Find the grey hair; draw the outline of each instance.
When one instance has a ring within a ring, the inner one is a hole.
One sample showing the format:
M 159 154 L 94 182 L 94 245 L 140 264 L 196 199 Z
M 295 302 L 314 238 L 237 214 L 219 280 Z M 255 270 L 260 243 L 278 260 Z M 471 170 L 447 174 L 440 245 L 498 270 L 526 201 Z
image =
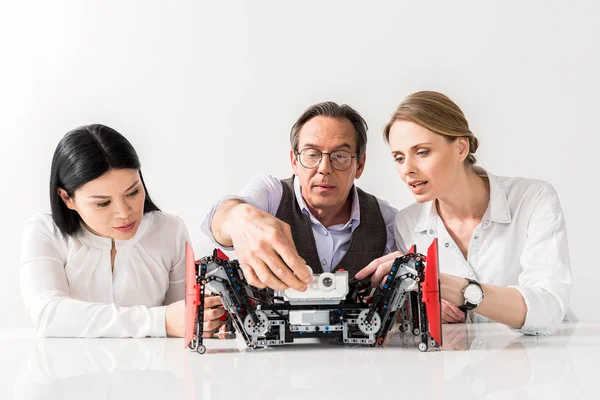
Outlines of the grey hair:
M 354 127 L 356 132 L 357 146 L 357 156 L 359 157 L 366 153 L 368 125 L 362 116 L 358 112 L 348 105 L 344 104 L 340 105 L 334 102 L 329 101 L 313 105 L 306 109 L 293 126 L 290 133 L 290 143 L 293 151 L 298 151 L 299 135 L 301 128 L 311 119 L 318 116 L 324 116 L 337 119 L 346 119 L 350 121 Z

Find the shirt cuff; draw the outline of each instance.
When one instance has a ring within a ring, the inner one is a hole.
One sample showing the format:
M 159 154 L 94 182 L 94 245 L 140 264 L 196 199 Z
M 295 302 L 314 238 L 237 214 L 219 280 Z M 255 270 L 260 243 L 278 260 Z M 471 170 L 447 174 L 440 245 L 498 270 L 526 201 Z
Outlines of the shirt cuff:
M 154 337 L 166 337 L 166 306 L 155 307 L 149 308 L 150 314 L 150 331 L 149 336 Z
M 531 335 L 544 336 L 553 334 L 557 328 L 557 323 L 552 320 L 552 317 L 557 311 L 549 309 L 549 305 L 542 297 L 535 288 L 530 287 L 508 286 L 518 290 L 521 294 L 526 305 L 527 311 L 525 320 L 523 326 L 519 329 L 514 330 L 527 335 Z

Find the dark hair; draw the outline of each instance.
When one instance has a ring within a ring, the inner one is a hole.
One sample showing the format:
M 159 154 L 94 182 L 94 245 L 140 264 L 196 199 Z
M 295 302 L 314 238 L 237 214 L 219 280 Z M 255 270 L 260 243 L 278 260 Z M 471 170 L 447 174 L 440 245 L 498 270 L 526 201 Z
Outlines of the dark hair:
M 52 217 L 55 223 L 64 236 L 69 236 L 78 233 L 81 228 L 81 218 L 77 212 L 68 208 L 58 193 L 59 188 L 64 189 L 71 198 L 77 189 L 89 182 L 107 173 L 112 169 L 134 169 L 139 171 L 140 178 L 145 191 L 144 213 L 161 210 L 152 202 L 144 182 L 137 153 L 129 141 L 123 136 L 112 128 L 98 124 L 94 124 L 77 128 L 67 133 L 58 144 L 55 150 L 52 162 L 49 188 Z
M 324 116 L 339 119 L 346 119 L 350 121 L 354 127 L 356 132 L 357 146 L 357 154 L 359 157 L 366 152 L 368 126 L 366 122 L 358 112 L 348 105 L 344 104 L 340 106 L 336 103 L 331 101 L 316 104 L 309 107 L 299 118 L 293 126 L 290 133 L 290 141 L 292 150 L 298 151 L 299 133 L 304 124 L 313 118 L 319 116 Z

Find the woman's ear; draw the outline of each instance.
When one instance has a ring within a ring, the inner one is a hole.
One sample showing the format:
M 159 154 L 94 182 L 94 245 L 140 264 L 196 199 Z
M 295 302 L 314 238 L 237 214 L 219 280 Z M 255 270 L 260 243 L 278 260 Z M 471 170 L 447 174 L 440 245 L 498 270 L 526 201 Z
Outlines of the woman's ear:
M 462 137 L 460 137 L 456 139 L 458 151 L 459 162 L 464 162 L 464 161 L 467 157 L 469 153 L 470 149 L 468 138 Z
M 72 210 L 75 210 L 75 205 L 72 197 L 70 197 L 68 193 L 62 188 L 58 188 L 57 191 L 58 194 L 61 198 L 67 207 Z

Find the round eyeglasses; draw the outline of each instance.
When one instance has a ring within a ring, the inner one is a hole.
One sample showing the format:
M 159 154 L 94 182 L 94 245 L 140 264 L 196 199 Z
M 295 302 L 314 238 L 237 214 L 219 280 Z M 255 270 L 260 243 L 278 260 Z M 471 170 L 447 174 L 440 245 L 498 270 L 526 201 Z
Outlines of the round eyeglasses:
M 319 166 L 325 154 L 329 155 L 330 164 L 335 169 L 339 171 L 343 171 L 349 168 L 353 160 L 358 155 L 353 155 L 349 152 L 344 150 L 337 150 L 329 153 L 310 148 L 307 148 L 297 153 L 298 158 L 302 166 L 308 169 L 313 169 Z

